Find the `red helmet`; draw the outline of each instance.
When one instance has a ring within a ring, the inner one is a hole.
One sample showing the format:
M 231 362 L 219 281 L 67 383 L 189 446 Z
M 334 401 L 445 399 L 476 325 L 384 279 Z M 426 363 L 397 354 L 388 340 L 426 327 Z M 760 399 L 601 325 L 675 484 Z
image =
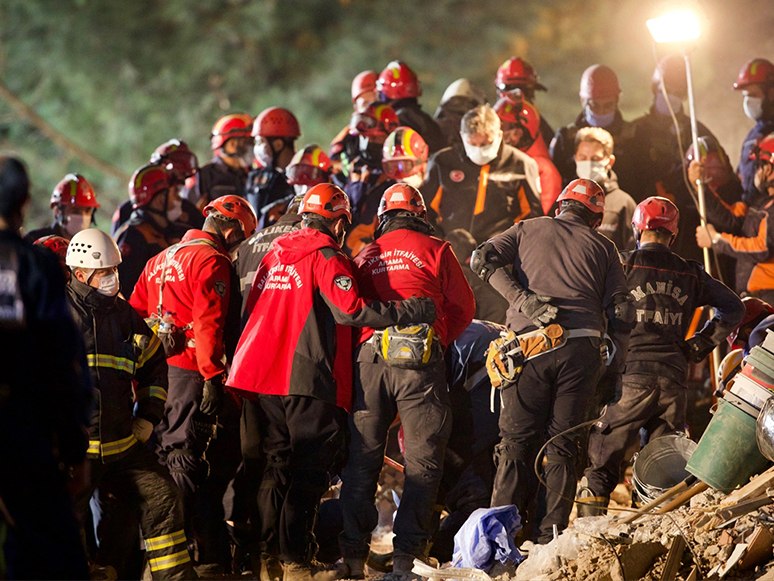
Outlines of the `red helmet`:
M 422 93 L 418 78 L 412 69 L 402 61 L 392 61 L 387 66 L 380 74 L 376 82 L 376 91 L 384 96 L 385 100 L 394 100 L 415 97 L 419 97 Z
M 774 133 L 770 133 L 764 137 L 753 146 L 749 158 L 752 160 L 763 161 L 774 164 Z
M 663 78 L 665 88 L 667 93 L 674 95 L 683 99 L 687 97 L 687 81 L 684 57 L 682 55 L 674 54 L 663 57 L 659 62 L 654 71 L 652 78 L 652 90 L 655 94 Z
M 253 124 L 252 131 L 252 137 L 273 137 L 290 138 L 294 139 L 300 137 L 300 129 L 299 124 L 296 118 L 289 110 L 278 107 L 270 107 L 261 112 L 256 118 Z
M 604 213 L 605 199 L 605 193 L 603 189 L 597 182 L 587 179 L 575 179 L 568 184 L 557 199 L 557 203 L 566 200 L 572 200 L 580 202 L 587 208 L 595 213 L 600 214 Z
M 376 91 L 377 76 L 375 72 L 370 70 L 359 73 L 352 82 L 351 89 L 351 94 L 352 102 L 354 103 L 360 95 L 367 92 Z
M 382 166 L 385 173 L 390 179 L 399 180 L 417 174 L 423 171 L 428 158 L 428 146 L 419 133 L 409 127 L 399 127 L 387 137 L 383 147 Z
M 333 184 L 327 183 L 322 183 L 314 186 L 307 191 L 301 203 L 298 214 L 311 213 L 319 215 L 325 218 L 332 219 L 338 218 L 342 216 L 346 217 L 348 223 L 351 223 L 352 217 L 350 203 L 349 199 L 343 190 Z
M 170 180 L 176 184 L 180 184 L 184 183 L 186 179 L 195 175 L 198 168 L 198 161 L 196 155 L 190 150 L 185 142 L 177 139 L 172 139 L 158 147 L 151 156 L 150 163 L 164 166 L 168 171 L 170 175 Z
M 656 230 L 663 227 L 674 235 L 678 232 L 679 211 L 675 204 L 668 199 L 663 197 L 653 196 L 643 200 L 636 208 L 632 220 L 632 225 L 640 231 L 649 230 Z
M 745 314 L 740 324 L 728 337 L 729 346 L 734 347 L 745 348 L 747 338 L 737 344 L 737 339 L 742 328 L 749 325 L 755 321 L 756 325 L 759 320 L 771 314 L 774 314 L 774 307 L 762 300 L 756 297 L 746 297 L 741 300 L 745 307 Z
M 102 207 L 97 202 L 93 188 L 85 178 L 79 174 L 67 174 L 54 188 L 50 201 L 50 208 L 61 205 L 66 206 L 78 206 L 90 208 L 97 208 Z
M 312 186 L 320 183 L 324 183 L 329 180 L 332 164 L 330 159 L 324 151 L 317 145 L 311 144 L 296 152 L 286 169 L 287 182 L 293 185 L 301 185 Z
M 378 212 L 380 218 L 386 213 L 395 210 L 401 210 L 411 212 L 425 219 L 426 215 L 426 208 L 424 200 L 420 192 L 415 188 L 406 184 L 399 183 L 391 186 L 384 193 L 380 201 Z
M 218 198 L 209 203 L 203 210 L 203 215 L 206 217 L 213 213 L 222 215 L 223 217 L 240 222 L 245 239 L 250 236 L 257 230 L 257 217 L 255 212 L 251 205 L 242 197 L 234 195 L 226 195 Z
M 373 102 L 361 113 L 356 112 L 351 116 L 349 131 L 350 135 L 356 135 L 368 137 L 385 137 L 399 126 L 399 120 L 397 115 L 392 107 L 384 103 L 378 102 Z
M 516 102 L 508 98 L 500 98 L 495 105 L 494 109 L 501 121 L 505 123 L 514 124 L 523 130 L 522 136 L 518 143 L 517 147 L 522 150 L 527 149 L 531 146 L 538 137 L 540 124 L 540 116 L 537 108 L 526 100 L 522 100 Z M 504 126 L 501 128 L 505 131 L 511 128 Z
M 610 68 L 604 65 L 596 64 L 589 67 L 583 72 L 580 83 L 579 96 L 583 99 L 609 99 L 617 97 L 621 91 L 616 73 Z
M 41 245 L 46 247 L 53 251 L 61 263 L 65 264 L 66 255 L 69 244 L 68 240 L 60 236 L 52 235 L 48 235 L 35 241 L 34 244 Z
M 523 88 L 546 91 L 546 87 L 538 82 L 538 78 L 532 66 L 521 58 L 517 57 L 512 57 L 507 60 L 499 67 L 496 75 L 495 84 L 496 88 L 500 91 L 506 92 L 518 88 Z
M 711 178 L 711 182 L 714 187 L 720 187 L 728 183 L 732 178 L 733 174 L 733 170 L 726 153 L 714 137 L 707 136 L 698 138 L 699 159 L 704 161 L 704 166 L 707 176 Z M 692 143 L 686 152 L 686 162 L 689 164 L 696 159 Z
M 129 196 L 134 208 L 138 208 L 147 205 L 156 194 L 169 190 L 172 184 L 170 178 L 170 173 L 161 164 L 148 164 L 135 171 L 129 183 Z
M 767 60 L 760 58 L 756 58 L 747 62 L 740 71 L 737 80 L 733 85 L 733 90 L 742 90 L 747 86 L 754 83 L 767 84 L 774 84 L 774 64 Z
M 250 137 L 250 129 L 252 122 L 252 116 L 240 113 L 238 114 L 230 114 L 222 117 L 213 125 L 211 140 L 211 146 L 213 150 L 221 148 L 225 143 L 229 139 L 237 137 Z

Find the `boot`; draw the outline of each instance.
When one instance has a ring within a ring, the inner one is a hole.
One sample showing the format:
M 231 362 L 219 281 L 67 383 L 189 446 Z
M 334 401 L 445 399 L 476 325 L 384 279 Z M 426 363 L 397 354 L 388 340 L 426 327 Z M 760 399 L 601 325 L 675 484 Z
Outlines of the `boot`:
M 395 554 L 393 560 L 393 570 L 390 579 L 397 581 L 411 581 L 418 580 L 421 578 L 412 572 L 414 565 L 415 556 L 404 554 Z
M 387 573 L 392 572 L 393 560 L 393 551 L 383 554 L 370 552 L 366 563 L 371 569 L 381 573 Z
M 343 566 L 332 565 L 330 566 L 315 561 L 308 563 L 284 563 L 284 570 L 283 581 L 334 581 L 343 577 L 346 572 Z
M 282 564 L 278 557 L 267 553 L 262 553 L 260 559 L 260 570 L 259 577 L 260 581 L 282 581 L 284 573 Z
M 365 558 L 351 557 L 345 557 L 343 560 L 347 570 L 345 574 L 347 579 L 357 579 L 355 580 L 365 579 L 365 570 L 366 560 Z
M 581 480 L 576 494 L 577 514 L 578 518 L 594 516 L 601 516 L 607 513 L 606 509 L 609 503 L 609 497 L 605 496 L 595 496 L 593 492 L 589 487 L 585 475 Z

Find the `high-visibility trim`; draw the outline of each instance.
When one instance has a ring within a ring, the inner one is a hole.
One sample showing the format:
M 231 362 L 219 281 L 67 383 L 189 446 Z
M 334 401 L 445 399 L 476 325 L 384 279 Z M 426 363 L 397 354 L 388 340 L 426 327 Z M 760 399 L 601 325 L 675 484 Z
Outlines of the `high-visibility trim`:
M 104 367 L 126 372 L 133 375 L 135 371 L 135 362 L 130 359 L 101 354 L 97 355 L 93 354 L 88 354 L 87 357 L 89 367 Z
M 89 440 L 89 445 L 87 450 L 87 454 L 99 454 L 100 452 L 100 441 L 98 440 Z
M 164 549 L 187 541 L 185 531 L 182 529 L 173 533 L 152 538 L 146 539 L 145 542 L 146 549 L 149 551 L 154 551 Z
M 161 387 L 157 386 L 151 386 L 144 388 L 137 390 L 136 395 L 138 401 L 144 400 L 153 397 L 155 397 L 166 403 L 168 395 L 167 390 Z
M 531 207 L 525 191 L 522 185 L 519 190 L 517 195 L 519 202 L 520 208 L 520 212 L 518 216 L 514 219 L 514 223 L 517 223 L 528 216 L 531 211 Z
M 151 571 L 159 571 L 169 569 L 179 565 L 181 565 L 190 561 L 190 557 L 187 548 L 181 551 L 168 556 L 149 559 Z
M 103 456 L 113 455 L 123 453 L 136 443 L 139 441 L 137 439 L 133 434 L 120 440 L 106 443 L 102 443 L 98 440 L 89 440 L 89 445 L 87 451 L 88 454 L 101 454 Z
M 474 210 L 474 215 L 480 214 L 484 211 L 486 196 L 486 191 L 488 183 L 490 168 L 490 164 L 486 164 L 481 167 L 477 195 Z
M 154 332 L 149 338 L 150 339 L 148 347 L 142 351 L 138 360 L 137 369 L 141 368 L 157 351 L 161 344 L 161 342 Z
M 438 214 L 440 219 L 440 206 L 443 194 L 443 186 L 439 186 L 430 204 L 431 208 Z

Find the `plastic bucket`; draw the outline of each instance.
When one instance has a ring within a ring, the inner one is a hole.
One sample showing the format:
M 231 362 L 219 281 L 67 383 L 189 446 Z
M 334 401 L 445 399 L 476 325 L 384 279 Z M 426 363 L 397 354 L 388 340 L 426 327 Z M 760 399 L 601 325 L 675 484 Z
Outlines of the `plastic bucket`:
M 632 468 L 632 476 L 634 488 L 640 502 L 644 504 L 654 500 L 669 489 L 682 481 L 690 475 L 686 470 L 686 463 L 692 455 L 697 445 L 685 436 L 673 434 L 657 438 L 650 441 L 637 456 Z
M 718 399 L 718 407 L 697 446 L 686 467 L 689 472 L 717 490 L 729 492 L 737 486 L 746 484 L 751 477 L 765 470 L 770 462 L 759 452 L 756 439 L 756 418 L 723 399 Z

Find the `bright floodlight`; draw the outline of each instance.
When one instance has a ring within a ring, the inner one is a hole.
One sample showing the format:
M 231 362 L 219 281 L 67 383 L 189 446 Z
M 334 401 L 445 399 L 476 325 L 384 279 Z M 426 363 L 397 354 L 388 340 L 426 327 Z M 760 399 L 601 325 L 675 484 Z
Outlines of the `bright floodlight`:
M 681 10 L 668 13 L 660 17 L 648 20 L 646 23 L 654 39 L 658 43 L 662 43 L 679 42 L 693 40 L 698 38 L 700 34 L 700 27 L 698 18 L 691 10 Z

